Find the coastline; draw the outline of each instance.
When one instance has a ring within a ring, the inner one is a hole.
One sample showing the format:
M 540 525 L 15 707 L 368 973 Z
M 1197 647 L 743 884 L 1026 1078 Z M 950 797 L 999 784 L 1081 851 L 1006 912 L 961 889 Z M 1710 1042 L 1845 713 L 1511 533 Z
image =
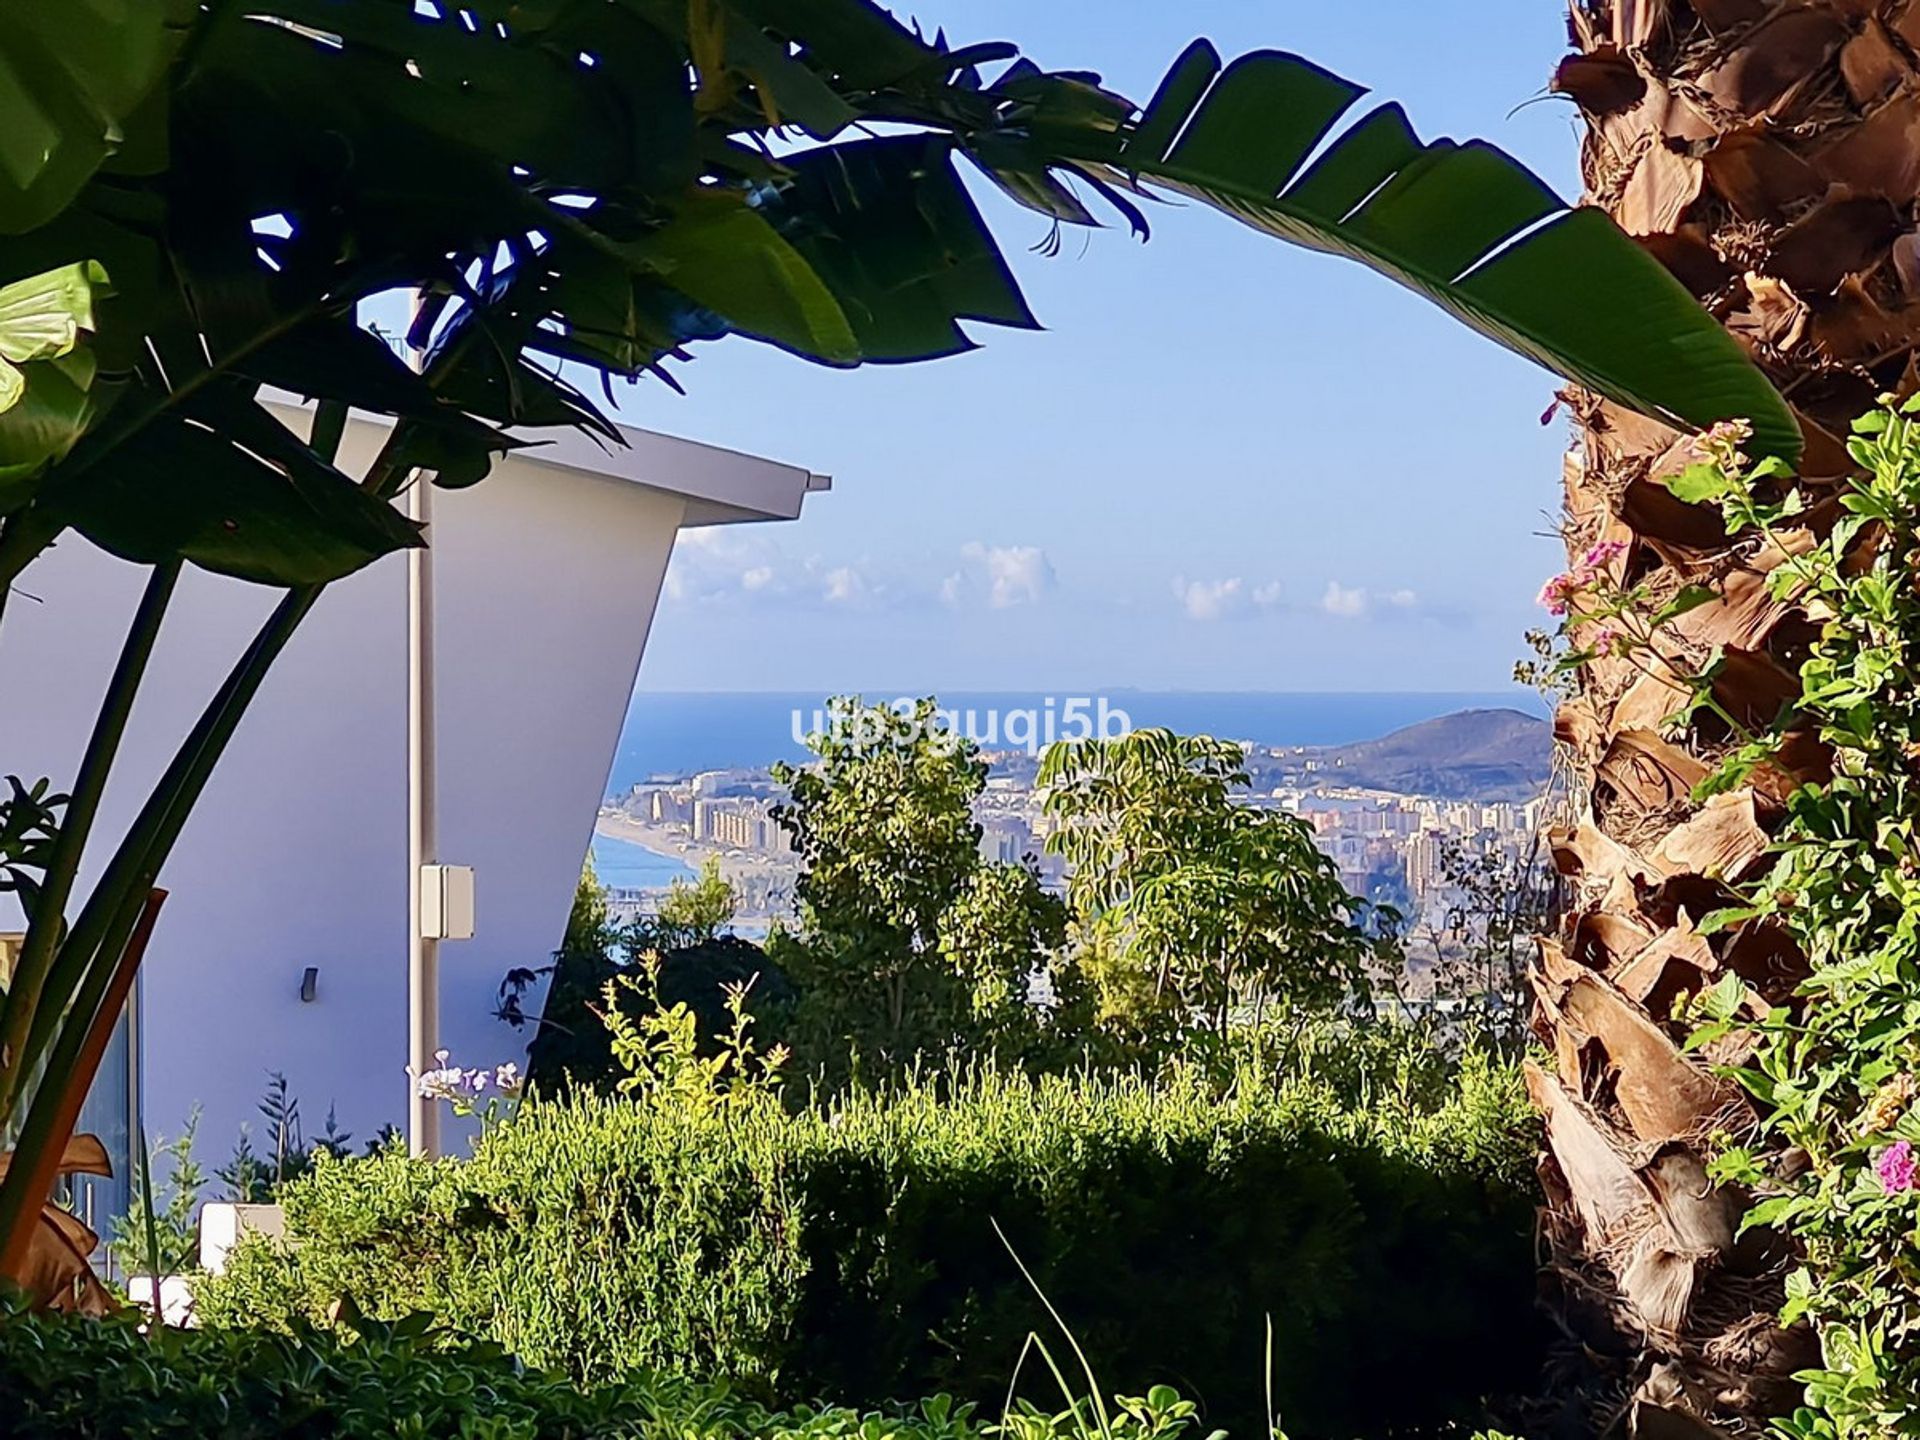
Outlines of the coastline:
M 615 809 L 602 808 L 595 822 L 596 836 L 632 845 L 685 866 L 690 876 L 696 874 L 709 858 L 718 860 L 721 873 L 742 895 L 742 920 L 764 919 L 784 911 L 783 904 L 769 913 L 758 900 L 784 894 L 790 884 L 794 867 L 764 857 L 744 854 L 692 840 L 683 829 L 644 822 Z M 650 892 L 665 891 L 666 885 L 643 887 Z
M 637 821 L 619 812 L 603 809 L 597 817 L 594 829 L 597 835 L 637 846 L 663 858 L 676 860 L 698 869 L 694 861 L 703 857 L 698 853 L 706 847 L 696 846 L 689 840 L 684 840 L 685 850 L 678 847 L 671 832 L 666 829 Z

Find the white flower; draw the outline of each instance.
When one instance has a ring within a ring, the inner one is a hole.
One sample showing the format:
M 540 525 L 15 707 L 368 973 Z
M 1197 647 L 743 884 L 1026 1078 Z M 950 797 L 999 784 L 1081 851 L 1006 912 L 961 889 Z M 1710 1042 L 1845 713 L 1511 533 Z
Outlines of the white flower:
M 496 1068 L 494 1076 L 495 1086 L 503 1096 L 513 1097 L 519 1094 L 523 1086 L 523 1080 L 514 1062 L 504 1062 Z
M 416 1078 L 416 1092 L 420 1097 L 431 1100 L 448 1101 L 464 1098 L 466 1077 L 459 1068 L 443 1066 L 426 1072 Z M 440 1052 L 439 1058 L 444 1057 L 445 1052 Z

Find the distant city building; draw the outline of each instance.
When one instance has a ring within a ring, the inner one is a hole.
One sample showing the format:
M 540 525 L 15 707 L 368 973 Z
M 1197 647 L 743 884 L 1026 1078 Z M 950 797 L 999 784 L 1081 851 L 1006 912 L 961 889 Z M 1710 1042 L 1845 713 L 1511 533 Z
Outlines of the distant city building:
M 1037 853 L 1041 847 L 1029 823 L 1016 816 L 997 816 L 983 823 L 979 848 L 982 856 L 989 861 L 1018 862 L 1029 854 Z
M 666 789 L 654 789 L 646 798 L 648 816 L 655 824 L 668 825 L 688 825 L 692 817 L 692 801 L 691 796 Z
M 1441 835 L 1431 830 L 1422 830 L 1408 838 L 1403 851 L 1408 889 L 1417 897 L 1422 897 L 1439 885 L 1443 874 L 1441 862 Z

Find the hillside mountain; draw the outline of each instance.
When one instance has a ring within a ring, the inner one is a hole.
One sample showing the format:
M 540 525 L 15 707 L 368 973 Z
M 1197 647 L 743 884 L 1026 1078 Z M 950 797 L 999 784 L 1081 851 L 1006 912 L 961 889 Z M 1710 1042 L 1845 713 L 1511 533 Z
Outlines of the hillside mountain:
M 1287 749 L 1275 757 L 1264 751 L 1256 761 L 1258 785 L 1270 774 L 1276 783 L 1346 785 L 1451 799 L 1524 801 L 1537 794 L 1547 779 L 1551 758 L 1551 728 L 1545 720 L 1511 709 L 1474 709 L 1453 713 L 1401 729 L 1378 739 L 1339 746 Z

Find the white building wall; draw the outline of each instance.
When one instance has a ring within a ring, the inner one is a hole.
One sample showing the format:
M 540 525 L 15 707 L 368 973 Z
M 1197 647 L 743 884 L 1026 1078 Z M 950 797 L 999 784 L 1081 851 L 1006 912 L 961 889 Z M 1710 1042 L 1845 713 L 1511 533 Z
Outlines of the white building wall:
M 331 1106 L 359 1138 L 405 1118 L 406 978 L 405 565 L 393 556 L 328 590 L 266 683 L 160 879 L 170 893 L 142 975 L 144 1106 L 148 1132 L 170 1133 L 199 1105 L 203 1157 L 224 1157 L 272 1069 L 285 1072 L 312 1135 Z M 435 495 L 441 782 L 441 859 L 477 868 L 477 938 L 441 946 L 443 1037 L 464 1064 L 518 1058 L 527 1039 L 491 1018 L 498 982 L 510 966 L 542 964 L 560 937 L 684 503 L 680 495 L 582 471 L 508 460 L 480 487 Z M 0 770 L 69 783 L 145 573 L 70 537 L 26 572 L 17 596 L 0 625 Z M 274 598 L 274 593 L 190 570 L 169 615 L 90 853 L 96 868 Z M 319 967 L 316 1001 L 298 998 L 305 967 Z M 0 930 L 19 928 L 18 913 L 0 910 Z

